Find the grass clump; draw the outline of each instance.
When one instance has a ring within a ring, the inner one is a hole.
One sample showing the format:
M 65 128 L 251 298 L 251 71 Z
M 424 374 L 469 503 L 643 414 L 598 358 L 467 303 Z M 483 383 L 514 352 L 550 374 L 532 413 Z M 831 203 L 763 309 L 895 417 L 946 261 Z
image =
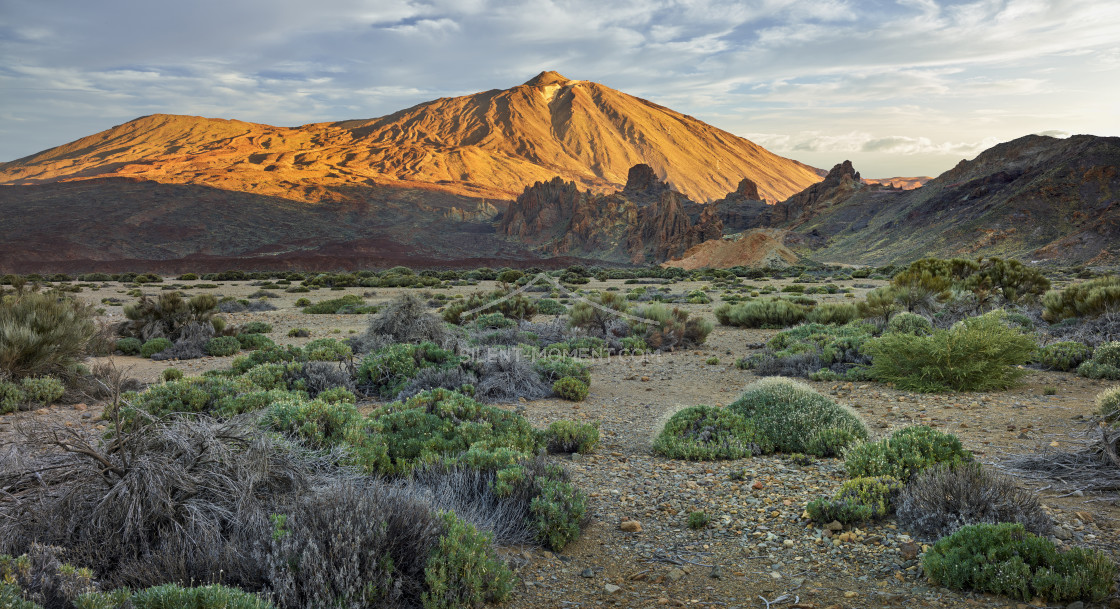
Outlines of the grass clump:
M 774 448 L 767 436 L 759 431 L 754 424 L 733 410 L 703 405 L 687 407 L 673 415 L 667 422 L 653 443 L 653 452 L 671 459 L 700 460 L 736 459 L 770 453 Z
M 687 522 L 689 529 L 698 530 L 706 528 L 709 524 L 712 518 L 705 512 L 701 511 L 694 511 L 689 514 Z
M 549 453 L 577 453 L 584 454 L 592 452 L 598 446 L 600 439 L 599 426 L 598 422 L 591 424 L 583 424 L 567 420 L 561 420 L 552 423 L 543 433 L 544 443 Z
M 806 316 L 806 321 L 809 323 L 821 324 L 844 325 L 856 320 L 859 317 L 856 305 L 848 303 L 825 303 L 813 308 Z
M 574 377 L 563 377 L 555 382 L 552 386 L 552 391 L 556 396 L 568 401 L 580 402 L 586 399 L 589 389 L 586 383 Z
M 1036 349 L 1034 339 L 1019 330 L 1005 325 L 1003 311 L 996 311 L 985 315 L 965 320 L 946 330 L 938 330 L 928 337 L 901 333 L 886 334 L 867 343 L 864 350 L 873 358 L 869 374 L 879 381 L 893 383 L 901 389 L 923 392 L 964 391 L 981 391 L 1008 388 L 1026 372 L 1020 366 L 1028 362 Z
M 172 347 L 173 345 L 172 341 L 166 338 L 161 337 L 155 338 L 149 340 L 142 345 L 140 352 L 141 357 L 150 358 L 154 355 Z M 236 343 L 236 338 L 232 340 Z
M 1007 596 L 1024 601 L 1040 597 L 1052 602 L 1064 602 L 1077 600 L 1099 601 L 1107 597 L 1112 587 L 1117 566 L 1101 551 L 1075 548 L 1065 552 L 1058 551 L 1053 542 L 1026 531 L 1023 525 L 1015 523 L 969 525 L 938 541 L 923 555 L 922 564 L 925 574 L 935 583 L 952 589 L 968 589 Z
M 1099 345 L 1095 350 L 1092 357 L 1078 366 L 1077 373 L 1081 376 L 1097 379 L 1120 380 L 1120 341 L 1114 341 Z
M 723 325 L 753 328 L 783 328 L 793 326 L 805 320 L 809 311 L 808 307 L 794 303 L 789 300 L 780 298 L 768 298 L 753 300 L 733 305 L 723 304 L 716 308 L 714 312 L 719 322 Z
M 853 411 L 816 392 L 806 384 L 781 377 L 769 377 L 751 384 L 737 400 L 727 409 L 751 422 L 761 434 L 772 442 L 776 450 L 788 453 L 797 452 L 821 456 L 843 449 L 833 444 L 816 440 L 824 434 L 831 434 L 832 440 L 849 438 L 853 441 L 866 440 L 868 436 L 867 428 Z M 842 430 L 842 435 L 829 430 Z
M 1115 386 L 1104 390 L 1097 394 L 1095 401 L 1097 408 L 1097 414 L 1110 423 L 1115 424 L 1120 420 L 1120 386 Z
M 964 526 L 973 524 L 1011 522 L 1022 524 L 1028 531 L 1040 535 L 1049 535 L 1052 523 L 1033 494 L 1019 487 L 1009 477 L 990 470 L 977 463 L 966 463 L 955 466 L 940 464 L 924 470 L 911 480 L 899 498 L 897 511 L 899 523 L 923 538 L 934 539 L 950 534 Z
M 128 334 L 146 340 L 159 337 L 166 338 L 173 342 L 178 341 L 187 327 L 192 324 L 212 325 L 211 320 L 218 311 L 218 301 L 215 296 L 208 294 L 200 294 L 185 300 L 178 291 L 163 292 L 156 299 L 142 293 L 137 302 L 124 307 L 123 312 L 130 322 L 126 330 Z
M 845 467 L 851 477 L 891 476 L 903 481 L 908 481 L 916 474 L 936 464 L 959 465 L 972 460 L 972 454 L 964 449 L 958 437 L 952 434 L 947 434 L 924 425 L 907 427 L 896 431 L 889 437 L 879 441 L 854 445 L 845 454 Z
M 1050 370 L 1067 371 L 1074 371 L 1084 362 L 1092 357 L 1093 349 L 1083 343 L 1072 341 L 1060 341 L 1039 349 L 1035 359 L 1042 366 Z
M 713 329 L 711 322 L 698 317 L 690 317 L 688 312 L 678 307 L 669 308 L 661 303 L 653 303 L 632 311 L 633 316 L 655 322 L 656 323 L 644 323 L 637 321 L 631 321 L 630 326 L 632 335 L 642 340 L 650 349 L 661 350 L 680 348 L 692 348 L 703 344 Z
M 834 521 L 845 523 L 861 522 L 885 517 L 894 511 L 895 499 L 903 488 L 904 484 L 892 476 L 878 476 L 876 477 L 861 477 L 846 481 L 831 499 L 821 498 L 812 501 L 805 507 L 811 518 L 818 523 L 828 523 Z

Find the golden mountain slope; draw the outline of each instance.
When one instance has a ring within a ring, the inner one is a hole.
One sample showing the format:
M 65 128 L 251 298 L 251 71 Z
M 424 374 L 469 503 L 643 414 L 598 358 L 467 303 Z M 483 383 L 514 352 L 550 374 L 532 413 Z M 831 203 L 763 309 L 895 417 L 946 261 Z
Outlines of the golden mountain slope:
M 56 148 L 0 165 L 0 184 L 29 184 L 106 177 L 130 177 L 170 184 L 192 184 L 314 202 L 339 199 L 339 187 L 375 185 L 430 189 L 471 196 L 513 199 L 529 185 L 558 176 L 598 193 L 620 189 L 631 166 L 646 163 L 680 192 L 699 202 L 721 198 L 747 176 L 757 184 L 762 198 L 779 201 L 822 179 L 810 167 L 774 154 L 749 141 L 663 107 L 592 82 L 567 79 L 554 72 L 544 72 L 522 86 L 427 102 L 385 117 L 287 128 L 230 120 L 168 115 L 150 115 Z

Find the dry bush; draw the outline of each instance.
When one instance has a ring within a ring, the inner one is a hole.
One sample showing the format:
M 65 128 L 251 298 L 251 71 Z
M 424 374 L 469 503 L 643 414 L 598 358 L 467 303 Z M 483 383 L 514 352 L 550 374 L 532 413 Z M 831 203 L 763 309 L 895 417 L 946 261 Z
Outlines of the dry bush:
M 156 338 L 166 338 L 174 342 L 179 339 L 184 329 L 191 323 L 210 324 L 210 320 L 218 310 L 218 302 L 215 296 L 208 294 L 200 294 L 185 300 L 177 291 L 161 293 L 155 300 L 145 293 L 137 302 L 124 307 L 124 314 L 132 322 L 128 328 L 129 334 L 146 341 Z
M 152 360 L 189 359 L 196 359 L 208 356 L 205 348 L 206 344 L 215 334 L 215 329 L 210 322 L 204 323 L 193 321 L 188 323 L 181 328 L 179 336 L 171 347 L 151 356 Z
M 298 373 L 289 374 L 288 380 L 289 384 L 294 386 L 298 381 L 302 380 L 305 389 L 312 399 L 324 391 L 337 387 L 341 387 L 353 393 L 356 389 L 354 380 L 348 366 L 342 362 L 310 361 L 303 363 Z
M 1017 486 L 1010 477 L 987 469 L 976 462 L 955 466 L 937 465 L 922 472 L 907 485 L 897 502 L 897 516 L 900 524 L 924 539 L 936 539 L 952 533 L 966 525 L 986 523 L 1015 522 L 1023 524 L 1027 531 L 1044 536 L 1049 534 L 1052 523 L 1032 493 Z
M 522 397 L 528 400 L 542 399 L 552 393 L 551 387 L 542 379 L 533 366 L 518 350 L 491 350 L 484 359 L 477 364 L 478 368 L 477 374 L 479 379 L 476 389 L 475 396 L 478 400 L 486 402 L 513 402 Z
M 453 368 L 430 367 L 421 369 L 404 387 L 396 396 L 396 400 L 405 400 L 423 391 L 440 388 L 459 391 L 467 385 L 473 386 L 478 383 L 478 377 L 472 372 L 459 367 Z
M 445 348 L 452 344 L 455 340 L 441 319 L 430 313 L 426 304 L 418 295 L 405 293 L 390 302 L 376 315 L 372 317 L 365 335 L 350 342 L 357 353 L 369 353 L 375 345 L 391 343 L 408 343 L 417 344 L 425 342 L 432 342 Z

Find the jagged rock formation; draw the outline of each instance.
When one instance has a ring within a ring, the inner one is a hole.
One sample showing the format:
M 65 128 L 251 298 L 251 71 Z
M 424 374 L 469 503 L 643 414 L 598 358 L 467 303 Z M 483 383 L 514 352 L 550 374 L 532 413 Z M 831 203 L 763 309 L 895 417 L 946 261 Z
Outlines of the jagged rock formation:
M 717 200 L 711 203 L 723 225 L 725 232 L 732 233 L 763 226 L 769 226 L 772 222 L 773 207 L 761 198 L 756 184 L 749 178 L 743 178 L 735 190 L 722 199 Z
M 775 226 L 795 229 L 785 241 L 812 250 L 812 258 L 822 261 L 858 261 L 876 264 L 907 261 L 926 256 L 1003 256 L 1038 261 L 1115 265 L 1120 262 L 1120 138 L 1083 135 L 1062 139 L 1032 135 L 998 145 L 910 191 L 854 184 L 858 175 L 848 166 L 836 166 L 826 179 L 774 208 L 782 212 Z
M 721 236 L 723 227 L 713 206 L 699 206 L 661 180 L 650 166 L 639 164 L 629 170 L 627 183 L 621 191 L 606 195 L 596 195 L 558 177 L 531 186 L 511 204 L 498 223 L 498 232 L 518 240 L 539 251 L 555 255 L 569 255 L 632 263 L 659 262 L 682 253 L 695 244 Z
M 31 184 L 100 177 L 129 177 L 171 184 L 199 184 L 230 190 L 314 202 L 339 200 L 341 189 L 373 185 L 421 189 L 485 198 L 512 199 L 530 185 L 557 176 L 599 194 L 617 191 L 631 166 L 645 162 L 677 191 L 701 202 L 723 196 L 740 176 L 752 177 L 764 197 L 779 201 L 819 180 L 812 167 L 775 155 L 751 142 L 664 107 L 593 82 L 568 79 L 554 72 L 544 72 L 524 84 L 510 88 L 430 101 L 380 118 L 313 124 L 291 128 L 190 116 L 151 115 L 28 157 L 0 165 L 0 184 Z

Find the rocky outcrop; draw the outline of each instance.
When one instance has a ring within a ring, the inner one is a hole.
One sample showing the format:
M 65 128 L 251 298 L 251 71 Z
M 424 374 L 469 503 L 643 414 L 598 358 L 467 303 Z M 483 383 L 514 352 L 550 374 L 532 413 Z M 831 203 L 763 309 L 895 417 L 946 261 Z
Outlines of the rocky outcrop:
M 770 225 L 772 221 L 772 206 L 766 203 L 760 194 L 757 185 L 749 178 L 744 177 L 734 192 L 728 194 L 725 198 L 710 203 L 723 225 L 725 232 L 732 233 Z
M 857 192 L 869 187 L 861 182 L 860 175 L 848 159 L 842 163 L 835 165 L 821 182 L 810 186 L 801 192 L 774 206 L 771 212 L 770 225 L 787 224 L 795 224 L 800 220 L 822 212 L 826 208 L 844 201 Z
M 497 231 L 548 254 L 592 257 L 621 262 L 642 263 L 659 262 L 681 254 L 694 245 L 722 235 L 723 225 L 714 207 L 696 204 L 658 178 L 648 165 L 636 165 L 630 169 L 626 187 L 617 193 L 600 196 L 579 189 L 575 183 L 557 178 L 528 187 L 499 219 Z

